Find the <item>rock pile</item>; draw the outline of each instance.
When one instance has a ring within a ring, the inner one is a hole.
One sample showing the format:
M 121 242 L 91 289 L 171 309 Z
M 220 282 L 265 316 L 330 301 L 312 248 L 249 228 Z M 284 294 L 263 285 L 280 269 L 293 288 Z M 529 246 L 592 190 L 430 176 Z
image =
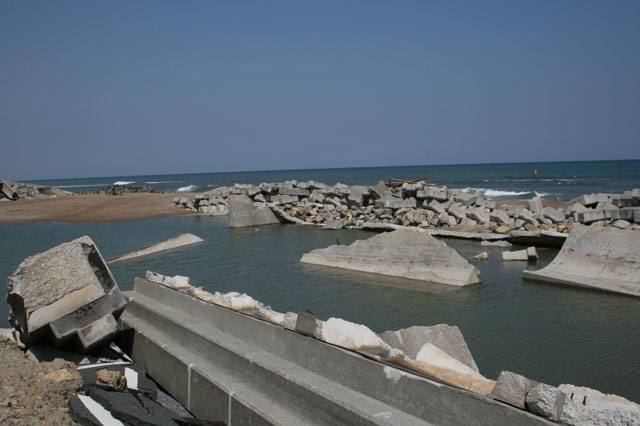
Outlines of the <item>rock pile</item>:
M 25 183 L 19 182 L 11 182 L 0 179 L 0 199 L 19 200 L 27 199 L 46 198 L 73 195 L 73 193 L 54 187 L 49 187 Z
M 343 227 L 366 228 L 373 224 L 383 224 L 429 228 L 464 228 L 506 234 L 512 231 L 531 231 L 546 230 L 566 233 L 574 222 L 593 223 L 619 226 L 633 226 L 630 222 L 640 223 L 640 188 L 619 195 L 603 194 L 584 196 L 569 202 L 567 209 L 544 207 L 539 196 L 529 201 L 527 206 L 502 204 L 462 190 L 433 185 L 422 181 L 415 183 L 406 183 L 396 187 L 389 187 L 382 181 L 374 186 L 351 186 L 340 183 L 332 186 L 313 181 L 301 182 L 292 180 L 284 182 L 263 183 L 259 185 L 237 184 L 198 194 L 192 198 L 180 197 L 173 200 L 175 204 L 189 210 L 216 215 L 228 214 L 227 201 L 231 194 L 244 194 L 256 205 L 267 205 L 285 222 L 321 225 L 335 230 Z

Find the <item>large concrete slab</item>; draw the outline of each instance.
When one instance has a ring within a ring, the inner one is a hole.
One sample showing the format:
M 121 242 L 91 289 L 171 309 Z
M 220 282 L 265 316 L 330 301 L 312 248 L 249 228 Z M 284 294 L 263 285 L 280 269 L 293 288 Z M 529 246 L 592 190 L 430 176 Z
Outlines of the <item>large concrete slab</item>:
M 128 260 L 161 252 L 202 242 L 203 240 L 195 235 L 187 233 L 188 234 L 183 234 L 160 243 L 152 245 L 122 256 L 112 259 L 107 262 L 109 265 Z
M 318 249 L 303 255 L 300 261 L 305 263 L 380 274 L 455 286 L 462 286 L 481 283 L 479 270 L 470 264 L 454 250 L 449 247 L 444 243 L 425 233 L 409 230 L 397 230 L 392 232 L 379 234 L 365 240 L 359 240 L 348 246 L 340 245 L 334 245 L 324 249 Z
M 555 283 L 579 286 L 626 294 L 640 297 L 640 231 L 619 229 L 612 227 L 591 227 L 578 224 L 574 224 L 567 240 L 554 260 L 546 267 L 537 271 L 523 271 L 524 278 Z
M 159 383 L 200 419 L 223 420 L 228 424 L 399 425 L 551 425 L 546 420 L 480 395 L 435 381 L 410 371 L 309 337 L 248 315 L 242 314 L 160 285 L 136 278 L 133 292 L 125 293 L 130 302 L 121 319 L 121 328 L 133 330 L 132 357 Z
M 235 228 L 240 227 L 255 226 L 281 223 L 271 210 L 268 205 L 259 203 L 254 203 L 250 198 L 243 194 L 235 194 L 229 196 L 228 203 L 229 227 Z

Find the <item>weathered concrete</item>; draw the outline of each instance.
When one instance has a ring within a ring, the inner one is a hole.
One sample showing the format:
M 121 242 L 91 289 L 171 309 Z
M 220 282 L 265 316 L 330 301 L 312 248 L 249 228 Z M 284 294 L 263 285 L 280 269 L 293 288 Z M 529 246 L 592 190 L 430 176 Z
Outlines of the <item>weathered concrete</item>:
M 634 296 L 640 296 L 640 231 L 630 230 L 623 230 L 612 227 L 590 227 L 575 223 L 567 240 L 554 260 L 547 267 L 537 271 L 523 271 L 524 278 L 562 284 L 574 285 L 621 293 Z
M 506 251 L 502 252 L 502 257 L 504 261 L 522 261 L 537 260 L 538 256 L 535 247 L 529 247 L 526 249 L 515 251 Z
M 449 355 L 475 371 L 479 372 L 478 368 L 458 327 L 444 324 L 440 324 L 432 326 L 415 326 L 395 331 L 388 331 L 378 334 L 389 346 L 402 350 L 407 357 L 415 360 L 420 350 L 426 343 L 430 343 Z
M 25 343 L 32 344 L 45 339 L 53 341 L 57 345 L 63 345 L 76 335 L 81 349 L 85 351 L 105 342 L 113 335 L 115 320 L 126 305 L 114 279 L 93 241 L 87 235 L 25 259 L 8 279 L 8 288 L 9 320 L 24 337 Z
M 407 230 L 398 230 L 390 233 L 382 233 L 365 240 L 359 240 L 348 246 L 340 245 L 334 245 L 324 249 L 318 249 L 303 255 L 301 262 L 306 263 L 380 274 L 450 285 L 460 286 L 481 283 L 479 271 L 443 242 L 439 241 L 425 233 Z
M 267 205 L 262 204 L 254 205 L 254 202 L 245 195 L 230 195 L 228 200 L 229 220 L 229 227 L 235 228 L 240 227 L 255 226 L 280 223 L 278 219 Z
M 122 329 L 132 328 L 132 356 L 157 381 L 197 417 L 210 420 L 223 420 L 230 424 L 281 424 L 425 425 L 429 424 L 450 425 L 470 424 L 479 425 L 551 425 L 546 420 L 479 395 L 429 379 L 408 370 L 376 360 L 288 330 L 282 327 L 205 302 L 163 286 L 136 279 L 133 292 L 128 292 L 129 304 L 121 319 Z
M 155 244 L 110 260 L 106 263 L 111 265 L 119 262 L 153 254 L 203 242 L 203 240 L 195 235 L 187 233 L 188 234 L 183 234 L 160 243 Z
M 491 397 L 495 399 L 523 409 L 526 407 L 526 397 L 530 390 L 538 384 L 538 383 L 515 373 L 503 371 L 499 376 L 495 387 L 492 392 Z

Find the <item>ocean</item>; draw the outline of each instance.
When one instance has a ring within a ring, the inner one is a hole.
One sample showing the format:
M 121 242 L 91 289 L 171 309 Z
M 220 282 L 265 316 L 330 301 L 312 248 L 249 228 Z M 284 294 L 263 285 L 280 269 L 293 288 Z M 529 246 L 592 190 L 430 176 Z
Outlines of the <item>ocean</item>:
M 0 276 L 8 277 L 26 257 L 83 235 L 90 235 L 106 260 L 187 232 L 200 236 L 204 243 L 114 265 L 111 270 L 122 290 L 131 290 L 135 277 L 144 277 L 147 270 L 169 275 L 185 275 L 209 291 L 243 291 L 280 312 L 310 310 L 321 320 L 336 317 L 363 324 L 378 332 L 419 325 L 450 324 L 460 328 L 481 371 L 488 378 L 496 379 L 500 371 L 509 370 L 552 385 L 571 383 L 623 396 L 640 403 L 640 333 L 636 332 L 640 319 L 640 300 L 636 298 L 522 280 L 522 269 L 541 269 L 553 259 L 558 250 L 540 247 L 538 262 L 502 262 L 499 247 L 481 247 L 477 241 L 443 240 L 467 259 L 483 251 L 489 252 L 489 261 L 476 263 L 482 274 L 483 285 L 460 288 L 425 284 L 414 281 L 300 264 L 302 253 L 334 244 L 337 238 L 343 245 L 371 236 L 369 232 L 354 230 L 327 230 L 289 225 L 229 229 L 225 217 L 182 216 L 148 220 L 100 224 L 32 223 L 0 225 Z M 193 174 L 149 176 L 122 176 L 41 181 L 36 183 L 60 186 L 73 191 L 92 191 L 119 181 L 176 191 L 180 188 L 199 190 L 236 183 L 313 179 L 321 182 L 371 185 L 390 178 L 412 179 L 425 177 L 429 182 L 491 194 L 497 199 L 527 199 L 538 193 L 547 198 L 571 198 L 590 192 L 619 192 L 640 186 L 640 160 L 602 162 L 427 166 Z M 0 327 L 6 327 L 6 287 L 0 287 Z
M 74 192 L 92 192 L 109 185 L 149 186 L 157 189 L 178 192 L 199 192 L 236 183 L 249 183 L 254 184 L 295 179 L 299 181 L 313 180 L 332 185 L 339 182 L 351 185 L 374 185 L 381 180 L 387 181 L 392 178 L 411 180 L 425 178 L 427 182 L 466 190 L 499 200 L 524 200 L 539 195 L 546 199 L 564 198 L 569 199 L 591 192 L 619 193 L 640 186 L 640 160 L 618 161 L 562 162 L 411 166 L 265 171 L 156 175 L 99 177 L 28 181 L 36 184 L 59 187 Z

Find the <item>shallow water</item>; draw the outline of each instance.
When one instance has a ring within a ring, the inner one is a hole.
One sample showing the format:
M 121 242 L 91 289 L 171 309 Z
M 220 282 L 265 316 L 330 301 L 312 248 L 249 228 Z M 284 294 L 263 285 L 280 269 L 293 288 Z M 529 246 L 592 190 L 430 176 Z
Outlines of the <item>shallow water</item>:
M 205 239 L 205 243 L 114 265 L 111 269 L 121 289 L 131 290 L 134 277 L 144 277 L 146 269 L 169 275 L 190 275 L 192 282 L 211 291 L 242 291 L 282 312 L 308 309 L 321 319 L 335 316 L 367 325 L 377 332 L 419 325 L 445 323 L 459 326 L 482 373 L 493 380 L 501 370 L 509 370 L 552 385 L 567 383 L 587 386 L 640 401 L 640 335 L 635 327 L 640 323 L 640 299 L 521 280 L 522 268 L 538 269 L 548 264 L 558 251 L 551 249 L 539 249 L 540 259 L 537 263 L 502 262 L 499 248 L 480 246 L 479 242 L 447 239 L 447 243 L 467 259 L 482 251 L 489 251 L 489 261 L 477 263 L 482 273 L 483 284 L 460 289 L 436 285 L 423 285 L 414 281 L 301 264 L 297 262 L 304 252 L 337 243 L 345 244 L 373 235 L 369 232 L 350 230 L 329 231 L 301 226 L 277 225 L 254 228 L 228 229 L 225 218 L 189 216 L 141 221 L 97 224 L 39 223 L 0 225 L 0 275 L 6 277 L 28 256 L 85 234 L 92 236 L 106 260 L 186 232 L 191 232 Z M 0 292 L 1 327 L 6 327 L 6 288 L 2 285 Z

